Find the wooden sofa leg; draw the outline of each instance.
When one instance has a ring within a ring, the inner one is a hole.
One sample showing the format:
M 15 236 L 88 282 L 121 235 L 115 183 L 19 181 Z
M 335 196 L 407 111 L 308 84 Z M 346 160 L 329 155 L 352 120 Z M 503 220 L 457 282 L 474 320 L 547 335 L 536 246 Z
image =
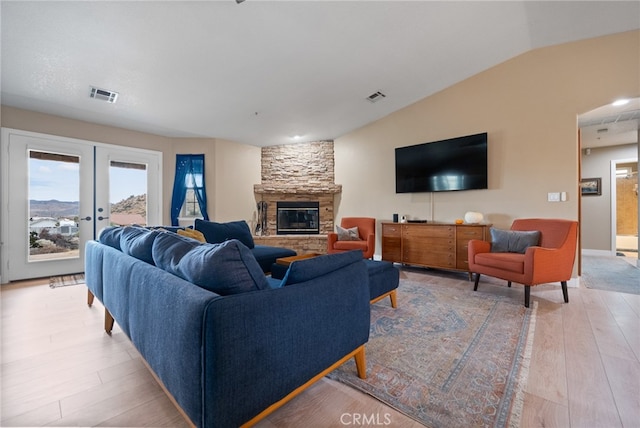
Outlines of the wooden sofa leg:
M 512 282 L 510 281 L 508 281 L 508 287 L 510 288 L 512 286 Z
M 561 281 L 562 290 L 565 304 L 566 303 L 569 303 L 568 290 L 567 285 L 567 281 Z
M 106 334 L 111 335 L 114 323 L 114 319 L 108 310 L 105 307 L 105 319 L 104 323 Z
M 354 356 L 355 361 L 357 370 L 358 377 L 362 379 L 366 379 L 366 358 L 365 349 L 363 345 L 357 352 Z
M 478 273 L 476 273 L 474 285 L 474 291 L 477 291 L 479 281 L 480 277 L 480 274 Z
M 525 285 L 525 307 L 528 308 L 529 308 L 530 302 L 530 292 L 531 286 Z
M 87 290 L 88 295 L 87 296 L 87 301 L 88 307 L 91 307 L 93 303 L 94 299 L 94 297 L 93 293 L 89 290 Z
M 391 291 L 389 295 L 391 303 L 392 308 L 397 308 L 397 294 L 395 289 Z

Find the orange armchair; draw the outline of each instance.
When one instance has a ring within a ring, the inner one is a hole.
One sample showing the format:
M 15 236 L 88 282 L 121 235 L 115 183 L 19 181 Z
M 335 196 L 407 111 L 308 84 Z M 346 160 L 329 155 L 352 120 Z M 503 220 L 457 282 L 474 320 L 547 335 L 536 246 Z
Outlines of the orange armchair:
M 529 307 L 530 297 L 530 287 L 544 283 L 561 282 L 564 301 L 568 303 L 567 281 L 571 278 L 576 253 L 577 235 L 577 221 L 557 219 L 518 219 L 513 222 L 511 231 L 540 231 L 539 245 L 527 247 L 524 253 L 508 252 L 491 252 L 492 243 L 478 240 L 470 240 L 468 248 L 469 271 L 476 274 L 473 291 L 477 290 L 481 274 L 507 280 L 509 288 L 512 281 L 525 285 L 525 307 Z
M 341 221 L 341 227 L 346 229 L 358 227 L 358 231 L 360 240 L 338 240 L 338 234 L 334 232 L 328 233 L 327 248 L 327 253 L 330 254 L 347 251 L 356 250 L 363 250 L 363 258 L 368 259 L 372 258 L 375 250 L 375 218 L 359 217 L 344 217 Z

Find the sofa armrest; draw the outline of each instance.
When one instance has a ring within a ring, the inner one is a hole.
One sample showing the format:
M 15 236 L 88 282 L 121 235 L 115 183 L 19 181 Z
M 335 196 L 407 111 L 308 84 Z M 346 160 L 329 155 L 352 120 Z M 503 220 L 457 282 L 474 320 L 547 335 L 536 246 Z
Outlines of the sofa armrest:
M 367 236 L 367 251 L 365 255 L 364 254 L 364 258 L 372 258 L 375 250 L 375 234 L 372 233 Z
M 525 268 L 525 282 L 533 285 L 566 280 L 570 280 L 572 272 L 575 254 L 571 251 L 559 248 L 546 248 L 538 246 L 528 247 L 525 253 L 525 260 L 524 264 Z
M 473 239 L 468 242 L 468 263 L 470 271 L 473 272 L 473 268 L 475 264 L 475 258 L 476 254 L 491 252 L 491 243 L 486 241 Z
M 202 425 L 238 426 L 251 419 L 272 404 L 280 400 L 318 374 L 368 341 L 370 322 L 368 278 L 365 264 L 361 260 L 311 280 L 273 290 L 245 293 L 211 301 L 206 310 L 203 353 L 204 411 Z
M 338 239 L 338 237 L 337 233 L 333 232 L 329 232 L 327 235 L 327 246 L 328 252 L 329 254 L 333 250 L 334 246 Z

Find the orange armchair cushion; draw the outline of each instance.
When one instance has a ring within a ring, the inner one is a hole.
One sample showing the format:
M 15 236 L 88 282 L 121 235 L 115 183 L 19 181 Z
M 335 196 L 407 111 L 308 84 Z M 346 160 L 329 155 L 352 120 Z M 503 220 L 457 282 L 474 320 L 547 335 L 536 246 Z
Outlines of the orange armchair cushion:
M 476 264 L 482 265 L 487 267 L 499 269 L 520 274 L 524 274 L 524 261 L 525 257 L 524 254 L 516 253 L 481 253 L 476 255 Z

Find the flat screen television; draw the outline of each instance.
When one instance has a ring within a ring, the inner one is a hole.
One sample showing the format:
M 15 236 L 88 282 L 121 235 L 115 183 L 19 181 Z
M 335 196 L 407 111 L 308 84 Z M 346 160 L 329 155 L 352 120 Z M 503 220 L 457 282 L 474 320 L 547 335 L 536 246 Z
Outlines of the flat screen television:
M 488 189 L 488 183 L 487 132 L 467 136 L 403 147 L 395 148 L 396 193 L 407 193 L 453 191 L 481 189 Z

